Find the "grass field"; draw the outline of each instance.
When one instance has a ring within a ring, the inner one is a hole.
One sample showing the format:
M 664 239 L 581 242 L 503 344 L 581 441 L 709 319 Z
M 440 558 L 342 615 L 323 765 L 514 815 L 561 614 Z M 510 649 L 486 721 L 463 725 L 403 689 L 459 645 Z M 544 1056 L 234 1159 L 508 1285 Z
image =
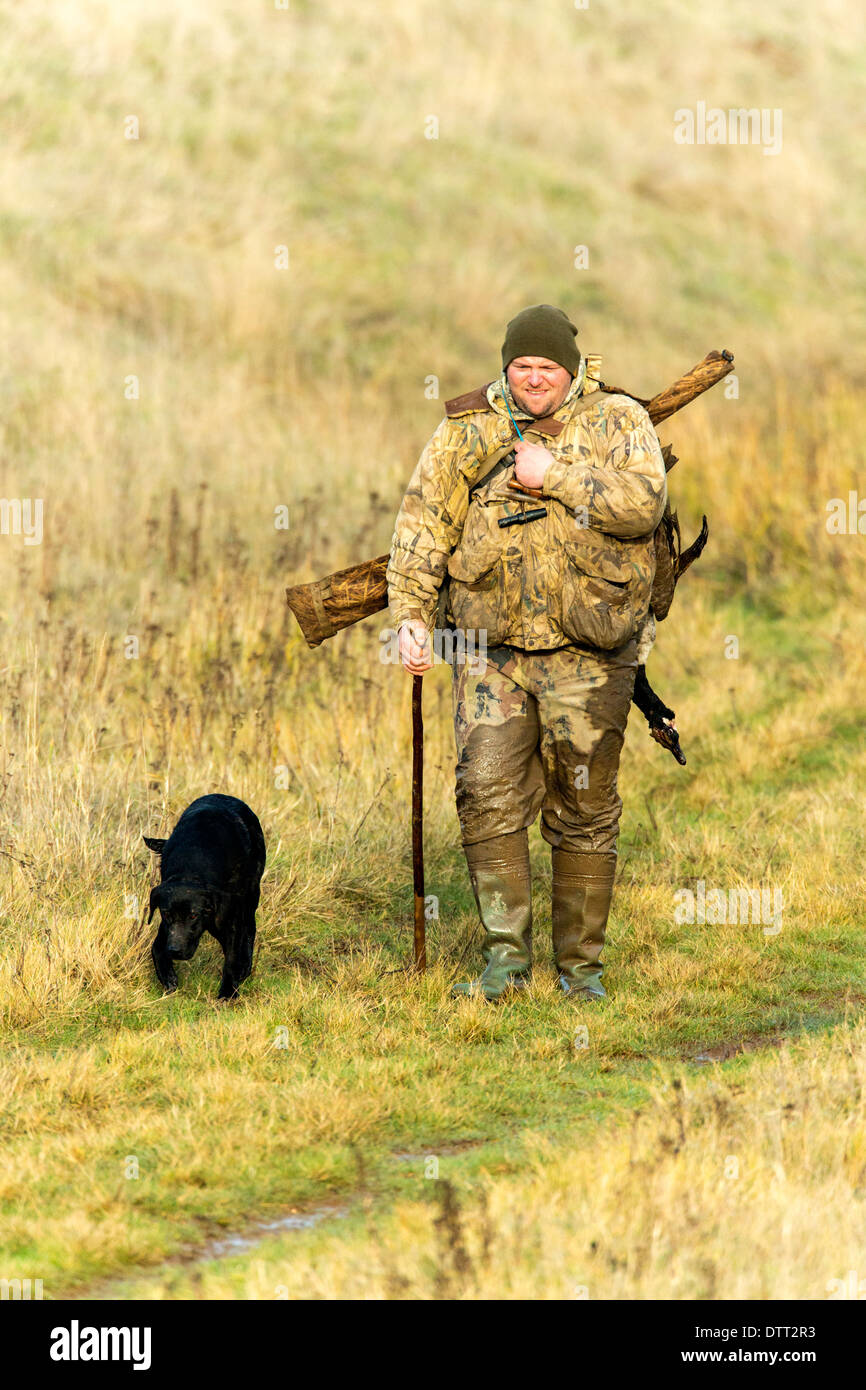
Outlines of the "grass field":
M 681 4 L 500 7 L 349 5 L 68 2 L 46 26 L 29 8 L 0 3 L 0 118 L 8 160 L 0 188 L 2 497 L 45 500 L 42 544 L 0 534 L 0 1134 L 0 1278 L 42 1278 L 46 1297 L 832 1298 L 864 1271 L 866 1153 L 862 841 L 866 648 L 864 536 L 827 532 L 827 502 L 860 486 L 864 266 L 855 138 L 863 88 L 861 15 L 847 0 L 816 11 L 798 1 L 758 16 L 741 0 L 717 13 Z M 425 676 L 427 892 L 436 897 L 427 977 L 410 974 L 409 678 L 381 661 L 377 618 L 310 653 L 284 608 L 284 586 L 386 550 L 403 486 L 448 397 L 491 377 L 505 319 L 539 298 L 568 307 L 610 379 L 649 396 L 715 347 L 736 352 L 737 396 L 721 387 L 659 429 L 681 458 L 669 482 L 688 540 L 708 514 L 711 540 L 660 629 L 649 678 L 676 711 L 689 766 L 679 769 L 632 713 L 620 778 L 625 807 L 607 959 L 608 1003 L 587 1015 L 557 999 L 549 943 L 549 863 L 535 832 L 537 969 L 529 995 L 500 1009 L 448 998 L 451 979 L 478 968 L 478 937 L 455 822 L 448 671 Z M 211 789 L 243 796 L 260 815 L 268 844 L 255 971 L 233 1008 L 215 1006 L 221 952 L 206 942 L 164 998 L 150 968 L 146 902 L 156 869 L 141 834 L 166 834 L 187 802 Z M 784 149 L 680 147 L 671 138 L 674 109 L 700 100 L 783 109 Z M 782 931 L 677 922 L 675 894 L 697 885 L 781 891 Z M 589 246 L 589 270 L 574 270 L 575 245 Z

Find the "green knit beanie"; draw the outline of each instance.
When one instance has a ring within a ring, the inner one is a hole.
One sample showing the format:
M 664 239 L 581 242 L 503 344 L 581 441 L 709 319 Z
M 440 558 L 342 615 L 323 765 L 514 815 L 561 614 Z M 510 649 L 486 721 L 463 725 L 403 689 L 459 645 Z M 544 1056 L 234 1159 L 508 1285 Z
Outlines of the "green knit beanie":
M 563 366 L 573 377 L 578 373 L 581 357 L 574 338 L 578 331 L 562 310 L 546 304 L 538 304 L 522 310 L 508 323 L 502 350 L 502 365 L 504 370 L 516 357 L 529 356 L 544 357 Z

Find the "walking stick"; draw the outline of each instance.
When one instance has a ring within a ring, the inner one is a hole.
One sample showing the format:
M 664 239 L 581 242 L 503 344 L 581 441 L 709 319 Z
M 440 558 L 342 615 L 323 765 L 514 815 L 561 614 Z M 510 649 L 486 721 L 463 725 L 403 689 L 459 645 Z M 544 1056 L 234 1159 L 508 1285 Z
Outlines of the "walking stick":
M 423 850 L 423 755 L 422 676 L 413 674 L 412 695 L 412 844 L 414 903 L 414 963 L 417 971 L 422 972 L 426 969 L 425 905 Z

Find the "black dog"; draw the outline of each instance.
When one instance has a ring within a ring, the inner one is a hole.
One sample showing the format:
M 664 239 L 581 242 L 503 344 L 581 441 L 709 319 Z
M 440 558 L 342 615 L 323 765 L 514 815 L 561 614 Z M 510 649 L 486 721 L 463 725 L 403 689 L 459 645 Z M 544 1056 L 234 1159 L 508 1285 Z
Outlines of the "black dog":
M 214 793 L 198 798 L 184 811 L 168 840 L 142 836 L 148 848 L 161 855 L 161 883 L 151 891 L 149 923 L 158 907 L 162 920 L 151 951 L 158 978 L 167 991 L 176 989 L 178 982 L 173 960 L 190 960 L 204 931 L 208 930 L 223 947 L 225 961 L 218 999 L 232 999 L 251 972 L 257 908 L 266 855 L 265 843 L 260 823 L 250 808 L 238 798 Z

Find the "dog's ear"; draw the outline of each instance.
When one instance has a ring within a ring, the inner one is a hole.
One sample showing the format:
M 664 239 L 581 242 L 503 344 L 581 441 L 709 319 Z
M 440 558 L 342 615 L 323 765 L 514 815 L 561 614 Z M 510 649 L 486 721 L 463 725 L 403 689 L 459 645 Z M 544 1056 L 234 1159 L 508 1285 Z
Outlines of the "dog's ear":
M 149 849 L 158 854 L 161 854 L 167 842 L 165 838 L 156 838 L 145 835 L 142 838 Z
M 156 909 L 166 906 L 166 895 L 163 890 L 163 885 L 157 885 L 151 891 L 149 899 L 149 909 L 148 926 L 152 921 Z

